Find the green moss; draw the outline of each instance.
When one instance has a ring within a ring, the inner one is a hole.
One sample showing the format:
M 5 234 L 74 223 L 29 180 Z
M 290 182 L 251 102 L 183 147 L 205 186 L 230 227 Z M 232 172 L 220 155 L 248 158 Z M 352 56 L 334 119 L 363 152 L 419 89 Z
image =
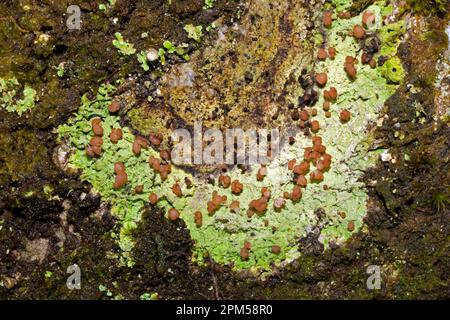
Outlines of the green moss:
M 54 190 L 52 186 L 50 185 L 45 185 L 43 188 L 43 190 L 44 194 L 48 197 L 50 197 Z
M 446 7 L 449 1 L 445 0 L 407 0 L 409 5 L 416 11 L 421 13 L 428 14 L 433 13 L 433 14 L 446 12 Z
M 146 132 L 155 134 L 159 133 L 168 134 L 169 132 L 166 127 L 166 120 L 165 113 L 159 110 L 152 110 L 151 113 L 147 114 L 143 117 L 143 114 L 145 114 L 145 107 L 133 109 L 128 112 L 130 119 L 132 127 L 136 129 L 141 132 Z
M 203 9 L 210 9 L 214 7 L 215 0 L 205 0 L 204 4 Z
M 450 204 L 449 196 L 450 192 L 450 187 L 448 187 L 447 190 L 447 192 L 435 192 L 432 197 L 434 204 L 435 208 L 439 211 L 437 212 L 445 212 Z
M 399 269 L 401 269 L 399 278 L 397 282 L 397 291 L 399 299 L 418 299 L 424 296 L 428 292 L 435 290 L 440 287 L 444 290 L 444 288 L 448 287 L 448 281 L 441 279 L 437 273 L 433 269 L 432 265 L 428 265 L 422 269 L 420 273 L 408 273 L 404 267 Z
M 158 294 L 156 293 L 146 293 L 142 294 L 139 298 L 141 300 L 158 300 Z

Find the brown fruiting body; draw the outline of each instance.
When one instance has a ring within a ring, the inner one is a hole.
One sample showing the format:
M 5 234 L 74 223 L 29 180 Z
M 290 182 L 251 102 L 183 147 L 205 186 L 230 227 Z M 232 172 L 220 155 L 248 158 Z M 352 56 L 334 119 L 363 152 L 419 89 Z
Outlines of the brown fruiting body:
M 322 154 L 326 152 L 326 147 L 323 145 L 314 145 L 313 150 L 314 151 L 319 152 L 317 153 Z
M 336 56 L 337 53 L 335 48 L 332 47 L 328 49 L 328 54 L 330 58 L 330 59 L 334 60 Z
M 370 62 L 371 58 L 370 56 L 363 51 L 362 55 L 361 56 L 361 63 L 366 65 L 367 64 Z
M 332 101 L 336 101 L 336 100 L 338 96 L 337 89 L 335 87 L 331 87 L 329 91 L 329 97 Z
M 353 29 L 353 35 L 355 38 L 359 40 L 364 38 L 365 34 L 365 31 L 363 27 L 359 25 L 355 25 Z
M 313 135 L 312 140 L 314 146 L 321 145 L 322 145 L 323 142 L 322 137 L 318 136 L 314 136 Z
M 327 57 L 327 51 L 325 49 L 321 48 L 318 50 L 317 57 L 318 59 L 322 61 L 325 61 Z
M 171 155 L 170 151 L 166 150 L 161 150 L 160 153 L 161 160 L 162 159 L 166 161 L 170 161 L 171 159 Z
M 293 190 L 291 194 L 291 198 L 293 202 L 297 202 L 301 200 L 302 196 L 302 192 L 300 187 L 298 186 L 294 186 Z
M 376 18 L 375 17 L 374 13 L 370 11 L 366 11 L 363 13 L 362 22 L 364 27 L 367 28 L 374 23 Z
M 263 181 L 267 174 L 267 167 L 263 166 L 258 170 L 257 176 L 257 180 L 259 181 Z
M 139 185 L 135 187 L 134 192 L 137 194 L 142 194 L 144 189 L 144 185 Z
M 162 134 L 150 134 L 149 136 L 149 140 L 151 144 L 155 146 L 159 146 L 162 142 L 163 141 L 163 137 Z
M 157 195 L 156 196 L 156 192 L 155 194 L 154 192 L 149 195 L 149 200 L 152 205 L 155 205 L 158 201 L 159 199 Z
M 230 187 L 231 183 L 231 177 L 227 176 L 221 175 L 219 177 L 219 183 L 222 187 L 226 189 Z
M 340 118 L 341 122 L 345 123 L 349 121 L 351 117 L 351 115 L 350 111 L 346 110 L 342 110 L 340 114 Z
M 305 188 L 307 185 L 307 180 L 304 175 L 299 175 L 297 178 L 296 182 L 298 186 Z
M 309 115 L 308 111 L 304 110 L 302 110 L 299 115 L 300 115 L 300 119 L 303 121 L 308 121 L 309 119 Z
M 291 170 L 291 172 L 294 168 L 296 163 L 296 159 L 291 159 L 293 160 L 289 160 L 288 163 L 288 170 Z
M 324 27 L 329 28 L 332 26 L 333 18 L 332 20 L 332 15 L 330 11 L 325 11 L 323 15 L 323 23 Z
M 271 249 L 273 251 L 271 252 L 277 255 L 281 252 L 281 247 L 277 245 L 273 245 Z
M 249 250 L 245 248 L 243 248 L 240 250 L 240 254 L 241 260 L 246 261 L 249 259 Z
M 123 187 L 128 181 L 128 177 L 126 173 L 124 172 L 120 172 L 120 173 L 116 175 L 115 180 L 113 187 L 116 191 L 117 190 Z
M 210 215 L 214 214 L 222 205 L 226 202 L 227 198 L 226 196 L 221 196 L 216 192 L 218 191 L 213 191 L 212 196 L 212 200 L 207 202 L 207 210 Z
M 92 128 L 94 135 L 99 136 L 99 137 L 103 136 L 103 130 L 102 123 L 100 118 L 94 118 L 91 122 Z
M 164 164 L 166 165 L 161 165 L 159 170 L 160 176 L 163 181 L 167 179 L 169 174 L 171 173 L 171 165 L 169 164 Z
M 152 156 L 150 156 L 148 161 L 150 166 L 153 170 L 158 171 L 160 170 L 160 160 Z
M 355 80 L 356 78 L 357 72 L 356 68 L 353 63 L 348 63 L 347 61 L 344 65 L 344 70 L 345 70 L 347 74 L 350 79 Z
M 196 211 L 194 214 L 194 221 L 196 225 L 198 228 L 202 226 L 203 221 L 203 217 L 201 212 L 200 211 Z
M 125 172 L 125 166 L 123 162 L 118 162 L 114 164 L 114 170 L 116 174 L 121 174 L 119 173 Z
M 117 162 L 114 166 L 114 170 L 116 174 L 115 181 L 113 187 L 115 190 L 119 189 L 125 185 L 128 181 L 128 177 L 125 171 L 125 167 L 123 163 L 121 162 Z
M 338 17 L 342 19 L 350 19 L 352 16 L 351 12 L 347 11 L 343 12 L 338 13 Z
M 175 221 L 179 219 L 180 215 L 180 214 L 176 209 L 172 208 L 168 210 L 168 217 L 171 221 Z
M 108 107 L 109 112 L 112 113 L 118 113 L 116 112 L 120 111 L 121 107 L 119 102 L 117 101 L 113 101 Z
M 355 58 L 351 56 L 346 56 L 345 61 L 345 63 L 354 64 L 355 62 Z
M 89 144 L 91 145 L 89 146 L 94 146 L 101 147 L 103 144 L 103 139 L 101 137 L 95 136 L 91 138 Z
M 143 148 L 147 148 L 148 146 L 147 142 L 144 138 L 140 136 L 136 136 L 134 141 L 132 147 L 133 154 L 137 156 L 140 155 L 142 147 Z
M 230 205 L 230 210 L 235 213 L 238 213 L 240 208 L 240 202 L 236 200 L 234 200 Z
M 239 180 L 234 180 L 231 185 L 231 190 L 233 194 L 238 195 L 242 193 L 243 189 L 243 184 L 238 181 Z
M 311 122 L 311 130 L 314 132 L 318 132 L 320 129 L 320 125 L 318 121 L 315 120 Z
M 119 128 L 112 128 L 111 131 L 110 136 L 110 140 L 113 144 L 117 144 L 119 140 L 121 140 L 123 136 L 122 130 Z
M 326 85 L 328 80 L 328 77 L 326 73 L 320 73 L 316 75 L 316 81 L 318 85 L 322 87 Z
M 348 231 L 353 232 L 355 229 L 355 225 L 353 221 L 349 221 L 347 227 Z
M 250 204 L 250 208 L 255 210 L 258 214 L 262 214 L 263 213 L 267 210 L 268 204 L 268 199 L 265 197 L 261 197 L 261 198 L 256 200 L 252 200 Z
M 310 173 L 310 178 L 311 182 L 322 182 L 324 180 L 324 176 L 322 172 L 318 170 L 317 170 Z
M 177 183 L 175 183 L 172 187 L 172 191 L 177 197 L 181 197 L 183 194 L 182 195 L 182 190 L 179 184 Z

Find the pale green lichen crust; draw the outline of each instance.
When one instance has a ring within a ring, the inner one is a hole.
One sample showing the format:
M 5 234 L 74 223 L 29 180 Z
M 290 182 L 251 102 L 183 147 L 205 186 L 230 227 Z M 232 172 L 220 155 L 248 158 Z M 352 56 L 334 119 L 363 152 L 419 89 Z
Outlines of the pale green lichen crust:
M 3 108 L 9 112 L 16 112 L 20 116 L 25 112 L 35 107 L 35 103 L 37 100 L 37 92 L 33 88 L 28 85 L 25 85 L 22 90 L 17 78 L 0 78 L 0 108 Z
M 285 191 L 293 191 L 292 174 L 287 168 L 287 162 L 292 159 L 302 159 L 304 148 L 311 146 L 311 140 L 299 132 L 295 144 L 287 146 L 268 167 L 268 174 L 264 181 L 256 181 L 257 166 L 244 173 L 236 169 L 228 173 L 233 180 L 237 179 L 245 185 L 241 196 L 233 195 L 230 190 L 209 184 L 176 167 L 165 182 L 148 166 L 149 155 L 157 156 L 157 152 L 150 148 L 136 157 L 132 152 L 133 136 L 128 128 L 123 128 L 124 139 L 114 146 L 108 139 L 111 128 L 119 128 L 119 116 L 111 115 L 107 108 L 111 101 L 112 86 L 103 86 L 95 99 L 91 101 L 84 97 L 77 115 L 58 130 L 61 139 L 68 138 L 74 150 L 69 162 L 75 167 L 81 169 L 83 179 L 90 182 L 95 190 L 100 193 L 104 201 L 110 201 L 114 216 L 120 221 L 120 232 L 116 236 L 124 253 L 125 262 L 132 264 L 129 254 L 134 245 L 131 233 L 140 221 L 141 211 L 151 192 L 158 194 L 162 199 L 157 205 L 164 209 L 176 208 L 185 222 L 195 243 L 193 259 L 199 263 L 203 263 L 206 253 L 219 264 L 231 264 L 237 269 L 270 270 L 273 264 L 279 265 L 284 261 L 288 262 L 302 254 L 297 240 L 315 229 L 321 230 L 319 240 L 327 247 L 331 242 L 341 244 L 352 235 L 347 223 L 354 222 L 354 233 L 362 228 L 368 199 L 363 183 L 359 181 L 364 171 L 377 161 L 378 153 L 368 151 L 371 140 L 368 125 L 376 122 L 386 99 L 395 91 L 403 76 L 401 65 L 395 56 L 400 39 L 405 30 L 403 24 L 385 25 L 369 31 L 378 33 L 382 42 L 381 53 L 390 57 L 384 67 L 373 69 L 368 65 L 357 64 L 358 74 L 356 81 L 349 80 L 343 68 L 345 56 L 357 56 L 361 54 L 358 42 L 347 33 L 355 23 L 361 24 L 362 14 L 345 21 L 335 18 L 333 26 L 327 33 L 326 43 L 328 47 L 335 47 L 337 52 L 336 59 L 317 63 L 315 71 L 328 73 L 328 86 L 335 86 L 339 94 L 338 100 L 332 106 L 330 119 L 320 109 L 316 118 L 321 124 L 320 134 L 327 148 L 327 152 L 333 156 L 333 163 L 322 184 L 309 183 L 298 203 L 286 202 L 286 207 L 278 213 L 273 208 L 273 199 L 281 197 Z M 87 157 L 85 151 L 92 135 L 90 120 L 93 116 L 101 117 L 104 130 L 103 154 L 98 160 Z M 249 218 L 247 212 L 250 201 L 260 197 L 262 187 L 268 187 L 272 193 L 267 212 L 263 215 Z M 129 181 L 123 189 L 114 190 L 114 163 L 119 161 L 125 164 Z M 213 191 L 228 197 L 226 203 L 213 215 L 208 215 L 206 207 Z M 379 22 L 387 9 L 378 3 L 369 7 Z M 252 244 L 248 261 L 242 260 L 239 253 L 246 240 Z M 344 109 L 350 110 L 353 116 L 348 123 L 342 124 L 339 119 L 339 113 Z M 183 191 L 183 197 L 176 197 L 170 189 L 178 181 Z M 203 213 L 203 225 L 197 228 L 193 213 L 198 210 Z M 234 199 L 240 202 L 240 211 L 234 214 L 228 206 Z M 144 193 L 136 194 L 133 188 L 138 185 L 144 185 Z M 186 188 L 185 177 L 193 182 L 194 188 Z M 274 244 L 282 249 L 278 255 L 271 251 Z M 316 211 L 321 208 L 326 216 L 319 218 Z M 321 94 L 316 108 L 322 105 L 323 99 Z M 395 29 L 396 37 L 391 36 L 389 28 Z M 347 8 L 341 0 L 339 8 Z M 340 212 L 346 212 L 345 218 L 341 218 Z M 324 191 L 323 184 L 329 187 Z

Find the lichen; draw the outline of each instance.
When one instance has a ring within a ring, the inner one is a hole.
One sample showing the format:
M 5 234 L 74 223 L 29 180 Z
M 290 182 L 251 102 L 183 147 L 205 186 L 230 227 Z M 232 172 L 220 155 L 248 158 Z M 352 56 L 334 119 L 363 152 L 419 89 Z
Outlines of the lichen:
M 116 39 L 112 41 L 112 43 L 119 51 L 121 55 L 127 56 L 132 55 L 136 53 L 136 48 L 135 50 L 134 45 L 124 40 L 123 36 L 119 33 L 117 32 L 116 31 L 115 36 Z
M 204 28 L 201 25 L 197 26 L 191 25 L 193 24 L 189 24 L 185 26 L 184 29 L 187 33 L 188 34 L 188 38 L 192 39 L 198 42 L 200 42 L 203 35 L 202 29 Z
M 400 84 L 403 80 L 405 76 L 405 73 L 400 58 L 396 57 L 392 57 L 380 68 L 381 74 L 389 83 L 398 84 Z
M 336 87 L 339 93 L 338 101 L 332 107 L 332 119 L 327 119 L 320 115 L 318 119 L 321 123 L 325 123 L 326 129 L 322 136 L 326 145 L 332 149 L 331 153 L 338 163 L 331 172 L 326 176 L 326 180 L 333 190 L 337 191 L 338 197 L 328 201 L 342 204 L 346 202 L 347 208 L 338 208 L 352 215 L 348 220 L 356 220 L 357 227 L 361 227 L 362 219 L 366 212 L 365 203 L 367 199 L 363 186 L 357 182 L 362 172 L 372 165 L 377 158 L 376 154 L 367 153 L 371 139 L 370 134 L 366 129 L 368 124 L 376 120 L 385 100 L 394 92 L 397 86 L 386 83 L 378 70 L 371 69 L 368 65 L 358 65 L 358 75 L 355 81 L 349 80 L 342 66 L 346 56 L 356 56 L 359 51 L 359 45 L 353 37 L 344 36 L 356 23 L 361 23 L 363 13 L 350 19 L 335 21 L 328 35 L 328 46 L 336 48 L 337 54 L 335 59 L 319 63 L 318 70 L 328 72 L 328 85 Z M 322 235 L 328 235 L 324 239 L 325 244 L 329 242 L 329 238 L 345 238 L 350 235 L 344 224 L 340 223 L 326 228 L 322 231 Z M 338 124 L 334 119 L 338 117 L 338 112 L 343 109 L 349 109 L 354 117 L 349 124 L 344 126 Z M 381 20 L 382 7 L 378 5 L 372 5 L 367 9 L 375 14 L 377 21 Z M 323 100 L 319 100 L 318 105 L 322 104 Z
M 9 112 L 16 112 L 20 116 L 25 112 L 34 108 L 37 100 L 37 92 L 33 88 L 28 85 L 24 86 L 21 94 L 19 93 L 20 89 L 20 85 L 17 79 L 13 77 L 8 79 L 0 78 L 0 107 L 3 108 Z
M 185 222 L 195 243 L 193 259 L 202 264 L 206 255 L 222 265 L 232 263 L 235 269 L 270 270 L 273 263 L 277 264 L 297 258 L 303 249 L 298 246 L 298 238 L 306 235 L 314 228 L 320 225 L 321 234 L 319 239 L 326 247 L 331 243 L 342 243 L 352 235 L 347 226 L 350 221 L 355 224 L 355 231 L 361 229 L 366 211 L 367 196 L 363 183 L 359 181 L 364 171 L 376 161 L 378 154 L 367 151 L 372 140 L 367 124 L 375 122 L 385 101 L 399 86 L 385 82 L 382 71 L 358 64 L 358 78 L 354 81 L 349 80 L 342 66 L 346 55 L 356 56 L 360 49 L 354 38 L 344 36 L 355 23 L 360 23 L 362 14 L 351 19 L 335 21 L 327 36 L 327 44 L 337 49 L 336 59 L 318 63 L 315 69 L 329 73 L 329 86 L 337 87 L 339 98 L 332 108 L 332 117 L 327 119 L 321 111 L 316 118 L 322 125 L 321 135 L 329 153 L 333 156 L 332 169 L 325 174 L 325 182 L 330 188 L 324 191 L 322 185 L 310 183 L 303 193 L 303 199 L 297 203 L 287 202 L 285 209 L 280 212 L 275 211 L 271 200 L 265 215 L 248 218 L 247 211 L 250 202 L 261 193 L 261 187 L 268 187 L 272 192 L 272 199 L 283 197 L 283 191 L 292 191 L 292 173 L 286 169 L 289 159 L 301 159 L 304 148 L 311 145 L 311 140 L 298 133 L 295 144 L 286 147 L 268 167 L 268 174 L 264 181 L 256 181 L 257 166 L 250 167 L 246 172 L 232 170 L 228 174 L 245 185 L 241 196 L 233 195 L 229 189 L 223 189 L 178 168 L 174 169 L 168 180 L 164 182 L 149 167 L 147 160 L 150 155 L 157 155 L 153 149 L 143 150 L 139 156 L 134 156 L 130 150 L 134 138 L 129 128 L 123 128 L 124 138 L 116 146 L 105 139 L 102 157 L 98 159 L 87 158 L 84 150 L 91 136 L 89 119 L 94 115 L 102 118 L 106 138 L 109 134 L 110 128 L 119 126 L 119 117 L 109 114 L 107 107 L 111 100 L 112 86 L 102 87 L 96 99 L 91 101 L 84 97 L 77 115 L 59 130 L 60 138 L 69 137 L 72 145 L 76 148 L 70 159 L 72 165 L 82 170 L 82 178 L 90 182 L 103 198 L 111 203 L 113 215 L 120 221 L 120 231 L 115 235 L 126 258 L 134 245 L 132 234 L 140 220 L 141 209 L 148 200 L 148 193 L 153 192 L 164 198 L 157 204 L 163 209 L 176 208 Z M 159 116 L 144 116 L 146 107 L 129 112 L 133 127 L 147 134 L 165 126 L 158 121 Z M 279 67 L 275 85 L 282 87 L 287 76 L 280 71 L 285 67 L 290 70 L 296 65 L 299 70 L 308 58 L 292 53 Z M 114 175 L 113 164 L 118 161 L 124 162 L 129 178 L 128 186 L 120 190 L 113 190 Z M 214 190 L 227 197 L 227 204 L 210 216 L 206 210 L 206 204 Z M 224 71 L 213 80 L 218 83 L 231 72 L 236 77 L 244 73 L 249 64 L 244 59 L 241 66 Z M 262 53 L 255 43 L 255 54 L 271 60 L 271 54 L 278 52 L 277 39 L 271 41 L 273 48 Z M 250 258 L 244 262 L 238 252 L 246 240 L 252 244 Z M 351 111 L 353 120 L 343 125 L 339 120 L 339 112 L 345 108 Z M 177 181 L 182 187 L 183 197 L 175 197 L 170 188 Z M 199 228 L 195 223 L 193 213 L 198 210 L 203 213 L 203 225 Z M 241 209 L 238 213 L 233 213 L 228 206 L 234 200 L 239 200 Z M 375 5 L 368 8 L 376 14 L 377 20 L 381 20 L 382 7 Z M 139 184 L 144 185 L 144 194 L 135 194 L 132 187 Z M 212 66 L 222 56 L 209 51 Z M 195 69 L 200 62 L 197 55 L 188 66 Z M 273 245 L 281 246 L 281 253 L 277 255 L 270 250 Z M 169 97 L 177 97 L 176 88 L 167 88 Z M 190 189 L 184 184 L 185 178 L 190 179 L 195 187 Z M 166 43 L 164 51 L 175 52 L 175 47 Z M 240 96 L 249 95 L 254 96 L 254 92 L 239 90 Z M 244 44 L 243 55 L 253 50 Z M 319 209 L 326 213 L 324 217 L 320 217 L 315 213 Z M 284 14 L 283 10 L 296 11 L 291 8 L 285 8 L 274 14 Z M 189 103 L 198 106 L 199 101 L 190 99 Z M 218 49 L 226 51 L 226 44 Z M 339 212 L 347 212 L 344 219 Z M 318 105 L 323 104 L 323 98 L 319 99 Z M 190 119 L 181 112 L 179 116 Z M 243 113 L 237 113 L 241 121 Z M 398 44 L 397 40 L 389 45 Z M 398 75 L 394 80 L 401 80 Z M 186 96 L 193 96 L 187 91 Z
M 141 51 L 141 52 L 137 54 L 137 59 L 141 66 L 144 71 L 148 71 L 150 68 L 147 61 L 146 53 L 143 51 Z
M 401 42 L 402 38 L 406 31 L 405 21 L 401 20 L 400 21 L 392 23 L 387 24 L 383 26 L 379 30 L 378 35 L 381 41 L 381 46 L 380 55 L 387 56 L 391 56 L 396 54 L 398 46 Z
M 141 209 L 148 200 L 148 191 L 154 191 L 161 195 L 165 195 L 165 199 L 161 201 L 161 205 L 166 207 L 176 203 L 179 207 L 183 207 L 183 200 L 178 200 L 171 192 L 170 188 L 176 181 L 177 171 L 175 171 L 165 183 L 149 168 L 148 159 L 150 155 L 159 156 L 155 150 L 143 150 L 139 157 L 132 154 L 132 144 L 134 140 L 134 136 L 128 128 L 123 128 L 123 139 L 116 144 L 111 143 L 108 138 L 112 128 L 120 128 L 119 117 L 114 115 L 110 115 L 107 108 L 111 101 L 111 94 L 115 88 L 111 85 L 107 85 L 100 88 L 95 99 L 90 101 L 85 94 L 82 99 L 82 103 L 76 116 L 66 124 L 59 127 L 58 132 L 60 139 L 68 138 L 75 149 L 70 158 L 70 162 L 73 166 L 82 170 L 82 179 L 89 181 L 95 190 L 101 194 L 104 199 L 110 201 L 112 206 L 112 211 L 116 218 L 120 220 L 121 226 L 119 234 L 115 235 L 121 248 L 125 253 L 129 253 L 134 245 L 131 233 L 139 222 Z M 101 117 L 104 129 L 104 142 L 103 146 L 104 152 L 100 159 L 92 159 L 86 155 L 85 150 L 91 136 L 91 128 L 90 119 L 95 116 Z M 119 161 L 124 162 L 130 182 L 125 188 L 118 190 L 112 188 L 114 181 L 114 163 Z M 136 194 L 133 190 L 136 185 L 144 185 L 144 194 Z M 133 261 L 125 261 L 130 265 Z

